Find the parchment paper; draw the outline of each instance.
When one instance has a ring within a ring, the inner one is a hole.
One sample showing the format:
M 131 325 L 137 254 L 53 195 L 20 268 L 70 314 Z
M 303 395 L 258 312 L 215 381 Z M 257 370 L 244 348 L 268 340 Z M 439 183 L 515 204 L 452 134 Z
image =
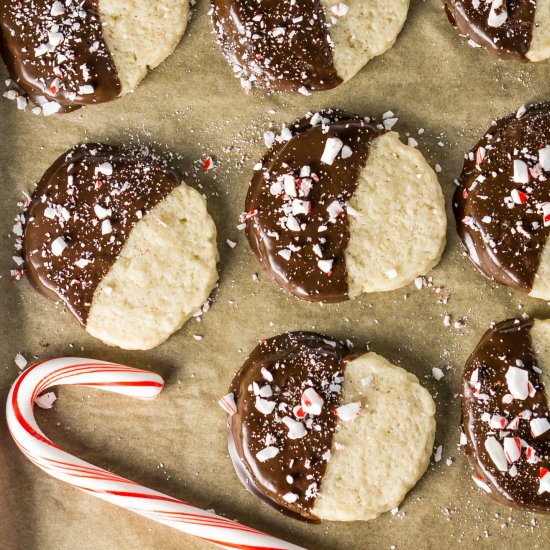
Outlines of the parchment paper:
M 463 255 L 450 209 L 453 181 L 460 173 L 463 154 L 478 140 L 493 118 L 505 115 L 523 103 L 550 99 L 550 62 L 531 65 L 493 60 L 482 51 L 469 48 L 447 22 L 439 0 L 413 0 L 408 21 L 394 48 L 371 63 L 353 80 L 335 90 L 310 96 L 244 94 L 213 40 L 206 0 L 200 0 L 187 33 L 176 52 L 144 81 L 134 94 L 107 105 L 86 108 L 69 115 L 44 118 L 16 110 L 12 101 L 0 100 L 1 247 L 0 278 L 0 400 L 3 405 L 9 388 L 19 371 L 13 357 L 20 351 L 27 359 L 74 355 L 117 361 L 154 370 L 165 377 L 166 387 L 159 401 L 148 403 L 94 391 L 60 388 L 54 410 L 37 412 L 40 425 L 54 441 L 80 457 L 173 496 L 216 511 L 309 548 L 332 550 L 375 548 L 549 548 L 550 519 L 496 505 L 473 485 L 459 443 L 459 377 L 465 360 L 490 323 L 524 313 L 544 318 L 550 315 L 549 305 L 487 282 Z M 201 321 L 192 320 L 165 344 L 149 352 L 127 352 L 106 346 L 88 336 L 63 309 L 37 295 L 26 281 L 15 283 L 10 278 L 13 239 L 10 228 L 24 190 L 29 192 L 51 162 L 72 145 L 89 139 L 121 144 L 138 141 L 177 154 L 176 167 L 188 174 L 187 182 L 203 190 L 219 231 L 220 284 L 211 308 Z M 369 523 L 307 525 L 286 518 L 254 498 L 240 485 L 226 452 L 225 413 L 215 404 L 258 339 L 294 329 L 316 330 L 370 348 L 414 372 L 437 399 L 437 445 L 443 445 L 442 461 L 433 464 L 394 516 L 390 512 Z M 402 140 L 410 132 L 432 164 L 441 164 L 440 180 L 448 203 L 448 244 L 440 265 L 429 275 L 451 295 L 448 304 L 441 304 L 434 289 L 417 290 L 414 285 L 395 292 L 366 296 L 348 303 L 323 307 L 289 298 L 261 273 L 257 283 L 252 276 L 260 270 L 237 226 L 253 165 L 263 151 L 262 132 L 324 107 L 337 107 L 379 118 L 387 109 L 397 113 Z M 209 546 L 91 497 L 46 476 L 23 457 L 8 436 L 3 409 L 0 422 L 0 547 L 12 550 L 205 549 Z M 208 154 L 217 158 L 216 168 L 204 175 L 196 168 Z M 466 322 L 464 329 L 446 328 L 442 320 L 446 313 Z M 432 366 L 444 369 L 445 377 L 437 383 L 431 375 Z M 227 238 L 239 242 L 233 250 L 226 243 Z

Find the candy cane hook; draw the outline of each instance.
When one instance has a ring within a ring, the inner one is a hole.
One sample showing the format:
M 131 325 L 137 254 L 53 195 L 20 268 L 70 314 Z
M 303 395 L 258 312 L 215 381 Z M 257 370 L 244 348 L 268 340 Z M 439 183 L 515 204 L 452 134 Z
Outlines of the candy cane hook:
M 60 358 L 39 363 L 23 371 L 11 389 L 8 398 L 6 412 L 8 426 L 15 443 L 30 461 L 49 474 L 85 492 L 183 532 L 227 549 L 262 550 L 304 550 L 297 546 L 283 541 L 147 488 L 95 466 L 65 452 L 45 436 L 36 423 L 33 412 L 35 398 L 48 387 L 59 385 L 83 386 L 100 389 L 142 399 L 155 399 L 160 393 L 164 384 L 163 379 L 154 373 L 108 362 L 77 358 Z

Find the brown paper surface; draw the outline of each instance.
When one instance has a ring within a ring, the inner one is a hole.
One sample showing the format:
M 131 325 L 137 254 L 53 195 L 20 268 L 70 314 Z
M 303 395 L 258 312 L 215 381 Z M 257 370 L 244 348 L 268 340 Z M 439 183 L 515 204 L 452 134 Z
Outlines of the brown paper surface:
M 53 410 L 37 412 L 39 424 L 56 443 L 86 460 L 165 493 L 226 515 L 310 549 L 408 548 L 549 548 L 550 518 L 498 506 L 473 485 L 459 443 L 459 377 L 465 360 L 490 323 L 524 313 L 544 318 L 550 315 L 548 304 L 495 285 L 483 278 L 463 255 L 450 209 L 454 178 L 460 174 L 463 154 L 477 141 L 493 119 L 515 110 L 523 103 L 549 99 L 550 63 L 530 64 L 498 61 L 467 46 L 447 22 L 440 0 L 413 0 L 408 21 L 394 48 L 372 62 L 351 81 L 335 90 L 311 96 L 244 94 L 214 42 L 206 0 L 200 1 L 185 37 L 175 53 L 132 94 L 109 104 L 83 109 L 72 114 L 47 118 L 16 110 L 12 101 L 0 100 L 0 169 L 1 217 L 0 342 L 3 360 L 0 370 L 0 400 L 3 404 L 18 371 L 13 358 L 20 351 L 28 360 L 74 355 L 116 361 L 154 370 L 166 378 L 166 387 L 159 399 L 151 403 L 84 389 L 64 388 L 55 391 L 59 398 Z M 86 140 L 125 143 L 137 141 L 179 154 L 174 165 L 187 174 L 187 182 L 203 190 L 219 231 L 220 283 L 211 309 L 200 322 L 193 320 L 159 348 L 146 352 L 128 352 L 106 346 L 87 335 L 64 309 L 36 294 L 26 281 L 15 283 L 10 278 L 13 238 L 10 231 L 22 191 L 31 191 L 46 167 L 70 146 Z M 425 476 L 405 499 L 397 516 L 390 513 L 365 523 L 307 525 L 284 517 L 249 494 L 239 482 L 226 452 L 225 413 L 215 404 L 258 339 L 297 329 L 316 330 L 372 349 L 415 373 L 431 392 L 437 402 L 437 445 L 443 445 L 442 461 L 431 464 Z M 447 200 L 448 244 L 440 265 L 429 275 L 451 295 L 447 305 L 441 304 L 434 289 L 417 290 L 414 285 L 389 293 L 364 296 L 350 303 L 325 306 L 301 302 L 284 294 L 262 273 L 257 283 L 252 276 L 260 270 L 237 226 L 253 165 L 264 151 L 262 132 L 325 107 L 336 107 L 379 118 L 388 109 L 397 113 L 402 140 L 410 132 L 432 164 L 441 164 L 440 180 Z M 74 490 L 38 470 L 17 450 L 8 434 L 3 411 L 0 423 L 0 548 L 17 550 L 122 549 L 207 549 L 208 545 Z M 217 158 L 217 168 L 203 175 L 198 163 L 209 154 Z M 466 320 L 463 330 L 444 327 L 443 316 Z M 444 369 L 445 377 L 437 383 L 431 375 L 432 366 Z M 227 238 L 239 242 L 233 250 L 226 243 Z

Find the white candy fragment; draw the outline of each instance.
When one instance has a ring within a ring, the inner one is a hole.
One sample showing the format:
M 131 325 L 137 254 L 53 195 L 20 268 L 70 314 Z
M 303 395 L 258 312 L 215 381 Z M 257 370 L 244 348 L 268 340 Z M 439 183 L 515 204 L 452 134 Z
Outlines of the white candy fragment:
M 350 158 L 353 152 L 351 148 L 349 146 L 345 145 L 344 145 L 341 152 L 341 158 L 344 159 Z
M 102 220 L 106 218 L 112 214 L 112 213 L 111 209 L 109 209 L 105 208 L 98 204 L 97 204 L 95 205 L 94 206 L 94 212 L 98 218 L 98 219 Z
M 56 256 L 60 256 L 63 252 L 66 247 L 67 247 L 67 243 L 64 239 L 62 236 L 58 237 L 53 241 L 51 245 L 51 249 L 52 253 Z
M 541 467 L 540 470 L 539 483 L 540 483 L 539 487 L 538 494 L 541 494 L 546 492 L 550 492 L 550 473 L 548 469 Z
M 489 436 L 485 441 L 484 445 L 491 459 L 499 471 L 508 471 L 508 465 L 505 453 L 503 447 L 499 441 L 493 436 Z
M 311 208 L 311 204 L 309 201 L 305 201 L 298 199 L 294 199 L 292 203 L 292 214 L 294 215 L 305 214 L 309 214 Z
M 442 445 L 439 445 L 436 449 L 434 455 L 434 462 L 440 462 L 442 457 Z
M 324 402 L 322 398 L 312 387 L 306 389 L 303 393 L 301 397 L 301 403 L 303 411 L 308 414 L 315 415 L 320 415 Z
M 550 423 L 546 417 L 541 418 L 535 418 L 530 420 L 530 426 L 532 435 L 536 438 L 547 432 L 550 428 Z
M 14 360 L 17 367 L 21 370 L 22 370 L 26 367 L 28 363 L 24 356 L 19 353 L 16 355 Z
M 326 260 L 318 260 L 318 266 L 320 270 L 327 274 L 331 272 L 333 265 L 333 261 L 332 259 L 328 260 L 324 259 Z
M 279 448 L 272 446 L 268 446 L 256 454 L 256 458 L 261 462 L 264 462 L 270 459 L 275 457 L 279 452 Z
M 87 259 L 83 258 L 81 258 L 75 262 L 75 265 L 80 268 L 82 269 L 86 267 L 87 265 L 91 263 L 91 261 Z
M 54 403 L 57 399 L 56 395 L 52 392 L 47 393 L 40 396 L 36 397 L 34 401 L 37 406 L 43 409 L 51 409 Z
M 50 101 L 45 103 L 44 103 L 40 106 L 42 110 L 43 115 L 46 116 L 50 116 L 58 112 L 61 108 L 61 104 L 55 101 Z
M 78 93 L 81 95 L 89 95 L 94 94 L 95 90 L 93 86 L 91 85 L 81 85 L 83 86 L 79 86 Z
M 513 175 L 513 181 L 517 183 L 529 183 L 529 170 L 527 165 L 523 160 L 515 159 L 513 163 L 513 168 L 514 172 Z
M 441 368 L 435 367 L 433 368 L 432 369 L 432 374 L 434 378 L 436 381 L 440 381 L 444 376 L 444 373 Z
M 104 162 L 96 168 L 96 173 L 100 173 L 104 175 L 112 175 L 113 171 L 113 167 L 111 163 L 107 162 Z
M 359 416 L 361 408 L 361 402 L 355 402 L 340 406 L 340 407 L 336 408 L 336 413 L 339 418 L 344 421 L 350 421 L 354 420 Z
M 56 0 L 52 5 L 50 12 L 50 14 L 54 17 L 58 16 L 63 14 L 65 10 L 63 5 L 61 1 Z
M 282 417 L 282 422 L 287 426 L 288 430 L 288 438 L 293 440 L 296 439 L 300 439 L 307 434 L 305 427 L 302 423 L 295 420 L 288 416 Z
M 264 379 L 268 381 L 268 382 L 272 382 L 273 380 L 273 376 L 269 370 L 265 367 L 262 367 L 261 369 L 261 373 Z
M 299 495 L 295 493 L 289 492 L 282 496 L 285 501 L 289 503 L 293 503 L 297 501 L 299 497 Z
M 237 412 L 237 408 L 233 391 L 219 399 L 218 403 L 228 414 L 232 415 Z
M 488 18 L 488 24 L 490 27 L 497 28 L 501 27 L 506 21 L 508 17 L 507 6 L 506 8 L 505 0 L 493 0 L 491 6 Z
M 110 220 L 111 219 L 104 219 L 102 223 L 101 228 L 102 235 L 110 234 L 112 231 L 112 226 Z
M 290 258 L 292 254 L 292 251 L 289 249 L 283 249 L 279 251 L 278 250 L 278 255 L 279 255 L 284 259 L 288 261 Z
M 544 171 L 550 171 L 550 146 L 547 146 L 539 150 L 539 162 Z
M 529 384 L 528 373 L 526 370 L 511 366 L 508 370 L 505 377 L 507 382 L 509 391 L 513 398 L 523 400 L 527 399 L 529 392 Z
M 507 461 L 511 464 L 518 460 L 521 456 L 521 440 L 516 437 L 505 437 L 503 441 L 504 452 L 506 457 Z
M 268 415 L 272 413 L 276 405 L 277 404 L 273 401 L 269 401 L 265 399 L 257 398 L 256 400 L 255 407 L 259 412 L 265 415 Z
M 342 141 L 338 138 L 333 137 L 329 137 L 326 141 L 324 151 L 321 158 L 321 162 L 325 164 L 332 165 L 338 154 L 344 145 Z

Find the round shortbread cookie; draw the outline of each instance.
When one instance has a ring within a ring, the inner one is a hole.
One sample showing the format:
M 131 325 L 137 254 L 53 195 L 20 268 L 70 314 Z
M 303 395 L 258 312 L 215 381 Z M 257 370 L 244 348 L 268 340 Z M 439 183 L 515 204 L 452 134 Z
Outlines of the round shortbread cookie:
M 443 195 L 435 173 L 418 150 L 402 144 L 396 132 L 388 132 L 362 118 L 329 110 L 305 119 L 284 130 L 274 141 L 272 148 L 258 165 L 247 196 L 245 215 L 249 242 L 260 262 L 283 288 L 300 298 L 313 301 L 336 302 L 355 297 L 364 292 L 388 291 L 402 287 L 432 269 L 438 262 L 444 249 L 446 233 L 446 217 Z
M 550 300 L 550 255 L 545 249 L 550 226 L 550 179 L 550 106 L 545 103 L 524 108 L 496 122 L 488 131 L 483 138 L 466 156 L 459 186 L 454 194 L 454 206 L 457 228 L 466 249 L 472 261 L 484 275 L 497 282 L 528 293 L 532 296 Z
M 524 61 L 541 61 L 550 57 L 550 0 L 517 0 L 511 3 L 504 0 L 445 0 L 445 6 L 449 19 L 462 35 L 468 38 L 473 44 L 484 48 L 492 54 L 503 59 L 518 59 Z
M 216 35 L 222 50 L 245 89 L 255 86 L 269 90 L 296 91 L 307 94 L 311 91 L 330 89 L 351 78 L 369 61 L 392 47 L 406 20 L 410 0 L 347 0 L 343 2 L 336 0 L 313 0 L 297 2 L 287 2 L 283 0 L 267 0 L 261 3 L 238 0 L 212 0 L 213 7 L 212 18 Z
M 497 501 L 527 510 L 550 513 L 550 404 L 549 400 L 550 378 L 550 321 L 512 319 L 497 324 L 485 334 L 467 362 L 463 374 L 463 420 L 468 454 L 473 470 L 473 479 L 475 483 Z
M 217 280 L 216 228 L 206 209 L 206 202 L 199 193 L 182 182 L 178 174 L 145 155 L 122 148 L 97 144 L 78 145 L 57 160 L 44 175 L 33 194 L 27 211 L 23 244 L 28 280 L 46 296 L 63 302 L 88 332 L 108 344 L 128 349 L 150 349 L 160 344 L 181 327 L 207 299 Z
M 435 435 L 435 406 L 432 398 L 413 375 L 372 352 L 361 354 L 353 353 L 343 344 L 312 333 L 297 332 L 285 334 L 262 341 L 252 353 L 234 380 L 229 393 L 224 399 L 224 406 L 232 413 L 228 419 L 230 455 L 241 481 L 251 492 L 279 510 L 295 518 L 314 522 L 322 520 L 343 521 L 369 520 L 399 505 L 407 493 L 423 475 L 429 463 Z
M 158 65 L 175 49 L 186 29 L 189 12 L 188 0 L 100 0 L 68 1 L 31 0 L 22 4 L 16 0 L 6 0 L 0 4 L 0 49 L 12 77 L 46 115 L 70 111 L 84 105 L 105 102 L 134 90 L 149 71 Z

